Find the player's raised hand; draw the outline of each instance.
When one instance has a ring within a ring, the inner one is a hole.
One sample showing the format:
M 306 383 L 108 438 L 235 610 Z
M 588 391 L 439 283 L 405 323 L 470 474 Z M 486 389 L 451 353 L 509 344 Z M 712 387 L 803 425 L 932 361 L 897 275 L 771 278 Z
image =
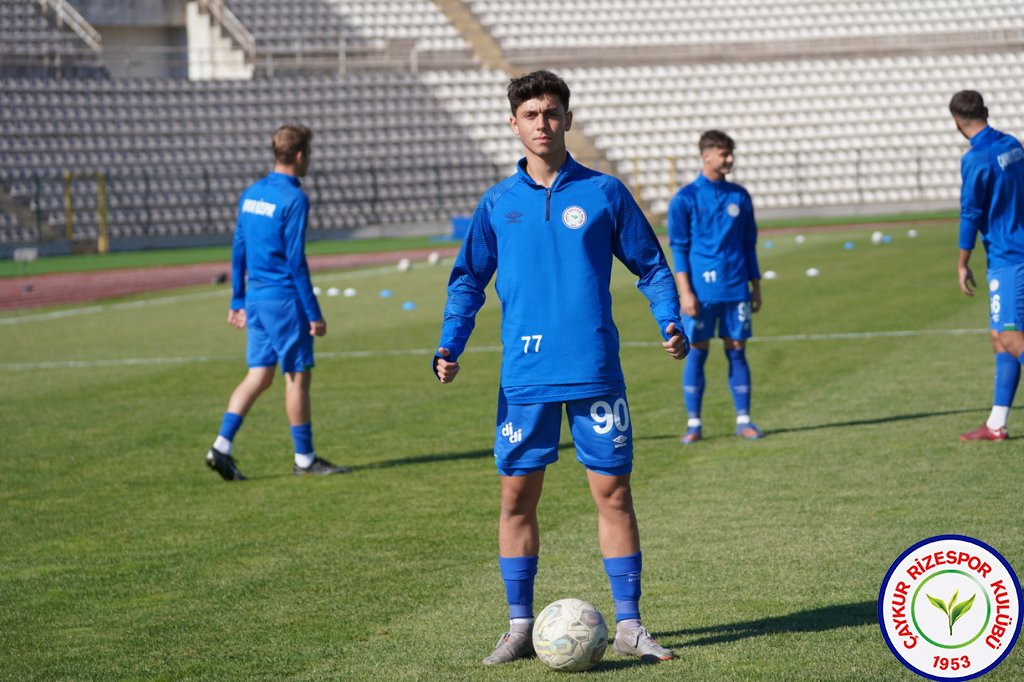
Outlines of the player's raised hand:
M 246 313 L 244 308 L 239 310 L 229 310 L 228 314 L 227 321 L 231 326 L 239 330 L 245 329 L 246 323 Z
M 977 285 L 974 279 L 973 273 L 969 267 L 965 265 L 958 268 L 958 278 L 961 291 L 968 296 L 974 296 Z
M 442 347 L 437 350 L 440 357 L 435 357 L 434 362 L 434 373 L 442 384 L 450 383 L 454 380 L 460 369 L 459 363 L 446 360 L 451 355 L 448 349 Z
M 326 321 L 321 319 L 322 320 L 310 321 L 310 336 L 324 336 L 327 332 L 327 328 Z
M 690 350 L 690 345 L 685 333 L 681 329 L 677 329 L 675 322 L 669 324 L 665 331 L 670 338 L 662 343 L 663 347 L 669 355 L 676 359 L 684 359 Z

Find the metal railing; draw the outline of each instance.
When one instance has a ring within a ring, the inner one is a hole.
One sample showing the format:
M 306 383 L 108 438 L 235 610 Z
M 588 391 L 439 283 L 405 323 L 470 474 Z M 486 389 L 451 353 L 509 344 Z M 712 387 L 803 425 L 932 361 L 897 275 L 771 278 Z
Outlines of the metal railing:
M 44 12 L 51 9 L 55 12 L 59 26 L 68 25 L 94 52 L 102 52 L 102 38 L 98 31 L 93 27 L 68 3 L 63 0 L 29 0 L 38 4 Z
M 233 38 L 236 43 L 245 53 L 247 58 L 251 63 L 256 57 L 256 41 L 254 37 L 242 23 L 225 5 L 222 0 L 197 0 L 200 8 L 211 15 L 224 30 Z

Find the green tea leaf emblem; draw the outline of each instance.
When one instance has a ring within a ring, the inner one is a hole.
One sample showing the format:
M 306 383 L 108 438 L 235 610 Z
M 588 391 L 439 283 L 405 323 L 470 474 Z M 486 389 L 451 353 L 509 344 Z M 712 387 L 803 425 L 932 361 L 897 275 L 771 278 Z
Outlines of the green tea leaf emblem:
M 964 601 L 957 603 L 957 599 L 959 595 L 958 589 L 950 599 L 948 605 L 940 599 L 931 596 L 927 594 L 926 595 L 932 605 L 941 610 L 947 615 L 949 633 L 951 637 L 954 624 L 964 615 L 969 611 L 975 602 L 976 594 Z

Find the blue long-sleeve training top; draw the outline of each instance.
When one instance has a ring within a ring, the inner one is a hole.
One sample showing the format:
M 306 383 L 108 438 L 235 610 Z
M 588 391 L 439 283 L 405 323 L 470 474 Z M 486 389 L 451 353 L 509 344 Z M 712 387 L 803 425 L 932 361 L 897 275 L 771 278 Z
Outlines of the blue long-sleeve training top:
M 963 250 L 973 250 L 979 232 L 986 251 L 988 268 L 993 270 L 1013 265 L 1024 264 L 1024 149 L 1016 138 L 987 126 L 970 139 L 971 147 L 961 159 L 961 173 L 962 177 L 959 246 Z
M 603 395 L 625 388 L 619 357 L 619 335 L 612 318 L 610 284 L 613 255 L 639 278 L 637 286 L 646 297 L 662 333 L 672 321 L 681 332 L 678 297 L 672 275 L 654 232 L 624 185 L 617 179 L 582 166 L 569 156 L 549 189 L 537 184 L 525 171 L 525 159 L 520 160 L 517 173 L 488 189 L 476 210 L 450 276 L 440 342 L 456 360 L 464 350 L 485 297 L 485 289 L 497 269 L 496 291 L 501 302 L 503 355 L 500 383 L 510 404 L 563 401 Z
M 689 273 L 692 287 L 699 301 L 706 303 L 746 301 L 750 299 L 748 282 L 761 278 L 756 251 L 757 230 L 752 201 L 748 192 L 740 185 L 726 181 L 711 181 L 701 173 L 694 181 L 680 189 L 670 202 L 668 213 L 668 230 L 676 273 Z
M 255 300 L 298 298 L 310 321 L 322 320 L 322 315 L 311 282 L 305 254 L 305 236 L 309 211 L 309 200 L 301 188 L 299 178 L 286 174 L 272 172 L 246 189 L 240 198 L 232 251 L 232 277 L 233 295 L 230 309 L 237 310 L 244 308 L 246 299 Z

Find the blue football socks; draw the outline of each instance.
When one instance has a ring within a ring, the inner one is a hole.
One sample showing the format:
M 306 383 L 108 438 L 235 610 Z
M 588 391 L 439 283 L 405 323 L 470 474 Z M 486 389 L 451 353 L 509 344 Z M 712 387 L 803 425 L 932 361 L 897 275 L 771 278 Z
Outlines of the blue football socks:
M 233 439 L 242 425 L 244 417 L 236 413 L 229 412 L 225 412 L 218 435 L 212 447 L 220 452 L 230 455 L 233 449 Z
M 534 584 L 537 572 L 538 556 L 514 557 L 499 557 L 499 565 L 505 588 L 510 615 L 510 619 L 533 619 Z
M 683 376 L 683 387 L 684 399 L 689 419 L 699 421 L 701 413 L 703 396 L 705 388 L 705 365 L 708 355 L 708 350 L 692 346 L 690 352 L 686 358 Z
M 1019 382 L 1021 374 L 1021 365 L 1017 358 L 1007 352 L 995 353 L 995 377 L 993 405 L 999 406 L 1012 407 L 1013 401 Z
M 314 451 L 312 441 L 312 431 L 311 422 L 296 426 L 291 426 L 291 433 L 294 443 L 295 453 L 301 455 L 312 455 Z
M 728 374 L 728 381 L 732 395 L 737 416 L 749 416 L 751 400 L 751 380 L 749 367 L 745 354 L 745 349 L 727 349 L 726 353 L 729 367 Z
M 230 412 L 225 412 L 223 417 L 222 424 L 220 428 L 219 435 L 229 441 L 233 441 L 235 436 L 242 425 L 244 418 L 242 415 Z
M 642 553 L 638 552 L 624 557 L 608 558 L 603 559 L 605 571 L 608 576 L 616 613 L 616 622 L 640 618 L 639 603 L 641 592 Z

